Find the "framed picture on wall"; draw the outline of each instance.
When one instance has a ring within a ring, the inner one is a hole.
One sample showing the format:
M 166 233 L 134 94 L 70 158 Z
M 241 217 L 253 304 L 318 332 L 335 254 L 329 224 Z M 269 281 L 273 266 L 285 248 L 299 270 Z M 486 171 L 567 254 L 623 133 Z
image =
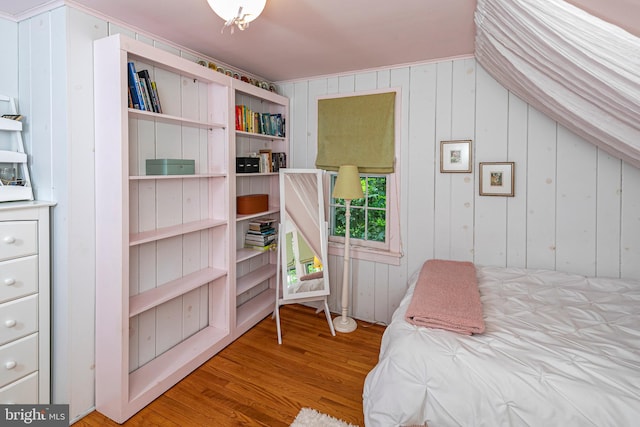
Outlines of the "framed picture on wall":
M 440 173 L 469 173 L 472 171 L 471 140 L 454 140 L 450 141 L 441 141 L 440 154 Z
M 514 197 L 514 174 L 515 162 L 481 162 L 479 165 L 479 192 L 480 196 L 501 196 Z

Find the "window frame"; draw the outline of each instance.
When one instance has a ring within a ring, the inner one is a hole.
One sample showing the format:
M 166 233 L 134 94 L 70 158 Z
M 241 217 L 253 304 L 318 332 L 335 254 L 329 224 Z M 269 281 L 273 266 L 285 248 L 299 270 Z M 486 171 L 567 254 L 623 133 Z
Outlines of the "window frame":
M 386 229 L 386 240 L 384 243 L 351 238 L 350 241 L 350 258 L 372 261 L 393 265 L 400 265 L 400 259 L 402 256 L 401 249 L 399 215 L 400 204 L 399 197 L 399 189 L 397 159 L 396 160 L 396 172 L 389 174 L 361 174 L 365 176 L 372 175 L 386 176 L 387 200 L 387 204 L 386 208 L 387 212 Z M 344 256 L 344 237 L 336 236 L 332 236 L 329 230 L 329 242 L 328 247 L 330 255 L 340 256 Z M 328 189 L 326 197 L 326 217 L 330 219 L 331 211 L 331 177 L 333 173 L 327 173 L 325 176 L 325 188 Z
M 389 251 L 389 210 L 389 197 L 390 191 L 389 178 L 388 174 L 372 174 L 364 173 L 359 174 L 360 178 L 381 177 L 385 177 L 385 193 L 386 201 L 384 210 L 385 212 L 385 238 L 383 242 L 372 240 L 355 238 L 352 231 L 350 237 L 350 246 L 361 246 L 368 247 L 372 249 Z M 344 205 L 337 205 L 331 201 L 335 199 L 330 196 L 329 199 L 329 240 L 338 243 L 344 243 L 344 237 L 333 235 L 332 225 L 335 221 L 332 208 L 337 206 L 344 207 Z M 352 201 L 351 208 L 351 215 L 357 209 L 363 209 L 367 211 L 383 210 L 381 208 L 360 206 L 354 206 Z M 335 182 L 334 177 L 337 177 L 337 172 L 329 172 L 330 190 L 332 193 Z M 364 199 L 369 193 L 367 188 Z

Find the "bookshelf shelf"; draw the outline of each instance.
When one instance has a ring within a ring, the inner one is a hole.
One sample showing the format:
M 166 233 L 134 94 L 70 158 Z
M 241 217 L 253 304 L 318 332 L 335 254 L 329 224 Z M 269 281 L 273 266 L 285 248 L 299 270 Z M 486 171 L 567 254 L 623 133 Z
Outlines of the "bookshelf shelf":
M 260 139 L 278 141 L 285 141 L 287 137 L 281 137 L 277 136 L 258 133 L 242 131 L 236 130 L 236 135 L 242 137 L 246 137 Z
M 180 124 L 196 128 L 209 129 L 225 129 L 227 125 L 223 123 L 213 123 L 205 121 L 194 120 L 186 118 L 164 114 L 157 113 L 149 111 L 130 108 L 128 110 L 130 116 L 136 118 L 144 120 L 151 120 L 168 124 Z
M 197 288 L 201 286 L 225 276 L 228 272 L 213 268 L 208 268 L 169 282 L 158 287 L 134 296 L 130 297 L 129 304 L 129 316 L 132 317 Z
M 130 176 L 129 180 L 133 181 L 142 180 L 186 180 L 190 179 L 213 178 L 223 178 L 227 177 L 227 173 L 206 173 L 204 174 L 180 175 L 146 175 Z
M 226 225 L 228 221 L 220 219 L 206 219 L 208 220 L 196 221 L 157 229 L 139 233 L 131 234 L 129 240 L 129 245 L 134 246 L 169 238 L 207 229 Z

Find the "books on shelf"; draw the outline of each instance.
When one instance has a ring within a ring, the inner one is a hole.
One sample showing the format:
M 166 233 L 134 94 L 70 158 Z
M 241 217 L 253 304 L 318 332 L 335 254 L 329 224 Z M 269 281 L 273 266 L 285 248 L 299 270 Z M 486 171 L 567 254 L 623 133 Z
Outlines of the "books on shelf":
M 262 113 L 253 111 L 245 105 L 236 105 L 235 112 L 235 124 L 236 130 L 241 131 L 279 137 L 285 137 L 285 118 L 279 113 Z
M 137 71 L 134 63 L 129 60 L 128 65 L 129 104 L 129 107 L 136 109 L 158 113 L 162 113 L 161 105 L 156 83 L 152 81 L 148 70 Z
M 249 228 L 245 235 L 244 247 L 247 248 L 262 251 L 270 250 L 276 247 L 277 243 L 277 232 L 274 226 L 275 220 L 271 218 L 265 218 L 252 221 L 248 223 Z
M 286 153 L 282 152 L 272 152 L 269 150 L 260 150 L 259 154 L 253 157 L 236 157 L 236 173 L 268 173 L 272 172 L 276 173 L 279 172 L 280 168 L 287 168 Z

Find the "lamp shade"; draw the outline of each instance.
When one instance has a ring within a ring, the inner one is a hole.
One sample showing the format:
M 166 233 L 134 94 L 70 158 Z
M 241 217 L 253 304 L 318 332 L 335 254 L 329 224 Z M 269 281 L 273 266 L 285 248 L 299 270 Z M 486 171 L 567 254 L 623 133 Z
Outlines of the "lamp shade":
M 209 5 L 214 12 L 227 22 L 235 18 L 236 18 L 246 24 L 256 19 L 262 12 L 266 4 L 266 0 L 207 0 Z
M 342 165 L 339 169 L 335 185 L 333 191 L 333 198 L 338 198 L 352 200 L 361 198 L 364 196 L 357 166 L 353 165 Z

